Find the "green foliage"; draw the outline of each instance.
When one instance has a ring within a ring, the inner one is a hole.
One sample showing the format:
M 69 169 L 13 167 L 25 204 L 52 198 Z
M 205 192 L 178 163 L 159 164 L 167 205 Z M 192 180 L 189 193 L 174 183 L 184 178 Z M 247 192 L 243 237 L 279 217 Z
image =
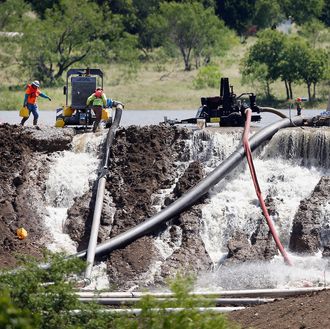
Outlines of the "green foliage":
M 194 88 L 198 89 L 207 88 L 205 87 L 215 88 L 219 86 L 219 82 L 221 75 L 219 69 L 219 67 L 215 65 L 207 65 L 207 66 L 200 68 L 196 77 L 193 82 L 193 84 Z
M 300 35 L 308 40 L 309 43 L 314 49 L 318 43 L 320 43 L 330 41 L 330 29 L 325 27 L 325 25 L 320 21 L 316 19 L 314 19 L 309 21 L 301 27 L 301 29 L 299 32 Z
M 39 16 L 39 17 L 44 18 L 44 17 L 46 10 L 52 8 L 54 5 L 59 3 L 59 1 L 57 0 L 41 0 L 43 1 L 37 0 L 29 0 L 25 2 L 27 2 L 31 4 L 32 8 Z
M 305 47 L 301 52 L 301 56 L 300 56 L 302 64 L 299 68 L 299 77 L 306 83 L 308 91 L 308 96 L 309 100 L 314 100 L 316 97 L 316 92 L 315 90 L 316 84 L 323 80 L 329 80 L 329 63 L 330 65 L 329 57 L 329 53 L 322 49 L 316 49 Z M 311 93 L 311 87 L 313 83 L 314 87 L 313 93 Z
M 1 88 L 0 92 L 1 94 L 1 110 L 18 111 L 21 107 L 23 104 L 23 99 L 24 95 L 22 93 L 24 93 L 24 89 L 23 87 L 21 93 L 11 91 L 7 88 Z
M 259 39 L 250 49 L 248 53 L 242 62 L 241 71 L 246 81 L 255 80 L 259 80 L 266 88 L 266 97 L 271 97 L 269 85 L 278 79 L 284 81 L 286 90 L 287 98 L 292 99 L 293 97 L 292 84 L 304 81 L 307 85 L 309 97 L 311 99 L 315 98 L 315 88 L 317 83 L 327 78 L 327 68 L 329 64 L 327 53 L 321 49 L 315 49 L 310 47 L 306 40 L 300 37 L 290 37 L 276 31 L 267 30 L 259 34 Z M 314 87 L 313 96 L 310 89 L 312 83 Z
M 248 64 L 244 61 L 246 58 L 241 63 L 242 80 L 242 84 L 249 84 L 254 87 L 258 94 L 259 94 L 266 99 L 269 100 L 273 98 L 271 91 L 270 84 L 271 82 L 269 78 L 268 68 L 266 64 L 252 61 Z
M 217 12 L 220 17 L 224 20 L 227 26 L 236 30 L 240 34 L 245 33 L 246 28 L 252 24 L 252 20 L 255 9 L 255 0 L 251 1 L 239 0 L 224 0 L 222 1 L 218 1 Z
M 326 0 L 328 1 L 325 1 L 324 5 L 320 18 L 323 23 L 328 27 L 330 27 L 330 1 Z
M 127 33 L 124 33 L 121 39 L 113 43 L 113 49 L 111 53 L 113 59 L 119 61 L 124 64 L 124 69 L 122 73 L 122 77 L 124 80 L 131 79 L 135 79 L 137 75 L 140 64 L 139 59 L 140 52 L 138 50 L 138 41 L 137 37 Z
M 189 294 L 193 286 L 193 280 L 189 278 L 178 277 L 169 284 L 175 295 L 174 298 L 170 298 L 160 301 L 148 296 L 144 297 L 137 307 L 142 309 L 141 315 L 135 316 L 121 314 L 113 315 L 102 311 L 102 306 L 92 303 L 84 303 L 80 302 L 74 292 L 72 278 L 83 269 L 84 263 L 77 259 L 65 259 L 60 255 L 55 255 L 45 260 L 52 265 L 48 270 L 40 268 L 34 260 L 26 259 L 22 268 L 15 273 L 1 273 L 0 278 L 0 328 L 41 329 L 54 329 L 65 328 L 106 329 L 110 328 L 119 329 L 135 328 L 152 329 L 180 329 L 184 328 L 223 329 L 237 328 L 238 327 L 228 322 L 224 315 L 208 312 L 200 313 L 196 307 L 210 306 L 209 302 L 204 299 Z M 167 312 L 165 308 L 186 308 L 179 312 Z
M 23 28 L 23 23 L 29 20 L 27 14 L 30 8 L 25 2 L 24 0 L 7 0 L 4 2 L 0 3 L 0 31 L 21 32 Z
M 154 36 L 153 44 L 162 43 L 163 46 L 169 43 L 174 44 L 182 56 L 184 63 L 185 71 L 191 70 L 191 65 L 192 56 L 195 56 L 196 67 L 199 67 L 202 59 L 208 63 L 211 56 L 218 53 L 222 50 L 228 49 L 229 45 L 228 39 L 229 35 L 229 30 L 225 28 L 224 23 L 215 16 L 213 8 L 209 8 L 205 9 L 201 3 L 195 1 L 180 3 L 173 2 L 167 3 L 165 2 L 160 4 L 160 13 L 150 17 L 148 23 L 150 34 Z
M 170 299 L 160 302 L 149 296 L 143 298 L 138 306 L 142 310 L 140 315 L 136 317 L 116 318 L 114 328 L 121 329 L 135 328 L 144 329 L 197 329 L 201 328 L 206 329 L 233 329 L 239 327 L 227 321 L 225 315 L 214 313 L 212 311 L 201 313 L 196 307 L 205 307 L 210 306 L 209 302 L 189 294 L 192 288 L 192 279 L 181 277 L 180 276 L 170 283 L 170 287 L 174 295 L 174 299 Z M 168 312 L 165 308 L 185 308 L 179 312 Z
M 0 290 L 0 328 L 17 329 L 33 329 L 35 320 L 33 316 L 28 311 L 18 308 L 14 306 L 7 291 Z
M 45 261 L 52 261 L 52 266 L 48 271 L 40 268 L 34 260 L 25 260 L 24 264 L 25 268 L 16 272 L 14 276 L 12 273 L 6 273 L 0 276 L 0 290 L 7 290 L 10 294 L 11 300 L 14 306 L 19 309 L 28 311 L 35 316 L 35 325 L 39 328 L 65 328 L 70 322 L 71 317 L 70 312 L 77 308 L 82 308 L 73 291 L 73 284 L 68 281 L 69 276 L 82 270 L 83 266 L 83 262 L 76 259 L 66 261 L 59 254 Z
M 280 3 L 282 10 L 286 17 L 292 16 L 297 24 L 301 24 L 305 23 L 310 20 L 314 18 L 320 17 L 324 6 L 324 0 L 282 0 Z
M 102 9 L 95 3 L 84 0 L 80 1 L 60 0 L 58 5 L 46 10 L 44 20 L 38 20 L 25 31 L 24 37 L 22 43 L 22 55 L 21 59 L 23 66 L 30 72 L 30 76 L 41 81 L 45 84 L 54 84 L 55 80 L 60 79 L 63 73 L 72 65 L 79 62 L 87 65 L 92 60 L 96 58 L 101 59 L 107 51 L 107 43 L 101 39 L 106 38 L 113 38 L 109 31 L 113 28 L 117 33 L 120 28 L 117 20 L 112 24 L 111 16 L 107 11 L 106 6 Z
M 249 50 L 242 62 L 241 67 L 241 71 L 246 81 L 250 80 L 259 81 L 263 87 L 266 97 L 270 97 L 270 84 L 279 78 L 281 73 L 279 63 L 282 58 L 282 53 L 285 40 L 285 36 L 281 33 L 275 30 L 266 30 L 258 34 L 258 40 Z
M 278 1 L 261 0 L 257 0 L 255 6 L 255 11 L 253 21 L 252 23 L 257 25 L 259 30 L 260 29 L 267 28 L 277 24 L 283 17 L 283 15 L 281 11 L 280 5 Z

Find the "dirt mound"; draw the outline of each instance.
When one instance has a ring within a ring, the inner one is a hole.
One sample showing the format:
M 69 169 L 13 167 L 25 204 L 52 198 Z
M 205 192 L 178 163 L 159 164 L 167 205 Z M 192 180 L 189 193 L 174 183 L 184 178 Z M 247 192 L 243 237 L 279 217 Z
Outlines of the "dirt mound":
M 113 237 L 139 224 L 182 195 L 187 189 L 196 184 L 203 176 L 201 165 L 197 162 L 187 163 L 187 145 L 185 141 L 191 138 L 190 134 L 187 130 L 175 127 L 155 126 L 142 127 L 132 126 L 119 130 L 114 144 L 111 151 L 110 170 L 107 179 L 105 201 L 102 213 L 99 241 Z M 163 264 L 159 270 L 160 274 L 155 281 L 162 283 L 167 276 L 175 274 L 175 270 L 183 269 L 188 264 L 194 264 L 188 268 L 195 271 L 208 268 L 211 263 L 200 237 L 200 214 L 197 207 L 181 215 L 169 224 L 172 228 L 167 241 L 168 246 L 173 247 L 180 244 L 180 248 L 165 263 L 154 244 L 157 234 L 167 229 L 166 224 L 156 232 L 135 241 L 125 248 L 113 251 L 107 259 L 109 280 L 119 289 L 131 287 L 143 281 L 147 284 L 148 271 L 153 271 L 152 267 L 157 263 Z M 87 246 L 92 217 L 92 210 L 96 190 L 92 191 L 77 199 L 69 213 L 69 220 L 67 224 L 67 231 L 73 239 L 79 243 L 79 249 L 83 249 Z M 162 193 L 167 190 L 167 198 L 163 198 Z M 176 231 L 183 232 L 177 236 Z
M 138 224 L 178 198 L 203 177 L 202 165 L 197 161 L 190 162 L 186 140 L 191 138 L 190 132 L 174 127 L 161 127 L 157 126 L 141 127 L 131 127 L 120 129 L 111 154 L 110 174 L 107 180 L 99 241 L 115 236 Z M 31 255 L 38 255 L 43 247 L 44 235 L 42 223 L 45 201 L 44 190 L 49 167 L 52 160 L 52 153 L 69 148 L 73 135 L 72 130 L 40 129 L 6 125 L 0 125 L 0 261 L 1 267 L 7 267 L 15 264 L 14 257 L 15 252 Z M 200 236 L 201 224 L 200 204 L 196 204 L 156 232 L 137 240 L 126 247 L 115 251 L 106 259 L 108 271 L 112 288 L 121 290 L 131 288 L 143 281 L 147 285 L 163 284 L 165 277 L 174 275 L 176 271 L 205 271 L 211 264 Z M 230 314 L 230 318 L 242 324 L 244 328 L 329 328 L 330 318 L 328 314 L 329 292 L 322 292 L 317 294 L 281 300 L 271 304 L 258 306 Z M 80 243 L 79 250 L 86 248 L 88 240 L 96 191 L 94 186 L 89 192 L 75 200 L 75 204 L 69 210 L 68 230 L 72 238 Z M 273 247 L 269 242 L 268 230 L 260 225 L 249 240 L 237 231 L 237 239 L 230 240 L 231 259 L 238 258 L 242 261 L 246 260 L 246 255 L 241 251 L 249 244 L 251 253 L 268 259 L 273 253 Z M 24 226 L 29 234 L 29 239 L 19 240 L 16 236 L 16 228 Z M 155 243 L 155 239 L 160 237 L 166 246 L 165 251 L 171 250 L 170 254 L 162 255 Z M 329 181 L 324 178 L 312 195 L 316 197 L 320 189 L 327 190 Z M 148 282 L 148 274 L 155 270 L 159 271 L 152 282 Z M 317 202 L 312 197 L 301 204 L 303 207 L 310 201 L 317 206 Z M 167 198 L 162 196 L 166 190 Z M 267 204 L 271 206 L 270 198 Z
M 280 300 L 271 303 L 253 307 L 241 311 L 237 311 L 230 313 L 229 318 L 234 321 L 238 322 L 243 328 L 252 328 L 259 329 L 272 328 L 290 329 L 324 329 L 330 327 L 329 305 L 330 301 L 330 291 L 322 291 L 322 292 Z
M 52 128 L 45 128 L 41 129 L 20 127 L 15 125 L 4 124 L 0 126 L 0 180 L 1 184 L 0 195 L 0 261 L 1 267 L 7 267 L 15 264 L 15 253 L 31 255 L 38 255 L 43 245 L 43 228 L 42 223 L 44 199 L 45 182 L 50 160 L 50 153 L 60 150 L 68 148 L 72 138 L 72 133 L 56 130 Z M 24 240 L 19 240 L 16 234 L 16 229 L 23 226 L 29 234 L 29 238 Z

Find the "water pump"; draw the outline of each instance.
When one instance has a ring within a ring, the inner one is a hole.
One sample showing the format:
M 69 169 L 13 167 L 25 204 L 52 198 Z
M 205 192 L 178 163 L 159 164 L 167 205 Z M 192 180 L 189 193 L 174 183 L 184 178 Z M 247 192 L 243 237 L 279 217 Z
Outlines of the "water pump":
M 256 96 L 252 93 L 244 93 L 238 96 L 233 92 L 233 86 L 229 86 L 229 78 L 221 78 L 220 85 L 220 96 L 210 97 L 201 97 L 201 105 L 199 108 L 195 117 L 182 120 L 172 120 L 165 118 L 165 123 L 172 124 L 193 124 L 197 123 L 197 120 L 204 119 L 205 123 L 217 123 L 221 126 L 244 126 L 245 118 L 245 109 L 250 107 L 252 111 L 252 116 L 251 121 L 261 121 L 260 110 L 256 103 Z M 244 96 L 248 96 L 248 103 L 244 98 Z

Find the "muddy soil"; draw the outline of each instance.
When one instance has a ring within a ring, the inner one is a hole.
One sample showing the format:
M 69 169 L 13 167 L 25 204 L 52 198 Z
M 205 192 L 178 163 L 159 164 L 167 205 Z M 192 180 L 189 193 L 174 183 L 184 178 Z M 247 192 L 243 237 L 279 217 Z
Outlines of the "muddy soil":
M 307 295 L 287 298 L 283 300 L 279 300 L 272 303 L 248 308 L 247 309 L 230 313 L 229 318 L 241 325 L 243 329 L 251 328 L 260 329 L 272 328 L 291 329 L 321 329 L 330 328 L 330 315 L 329 311 L 330 297 L 330 291 L 321 291 L 323 292 L 314 293 Z
M 120 129 L 111 154 L 110 174 L 107 179 L 105 201 L 102 213 L 99 241 L 113 237 L 141 222 L 175 200 L 204 176 L 202 163 L 190 158 L 186 141 L 191 138 L 191 132 L 173 127 L 150 126 L 141 128 L 133 126 Z M 15 253 L 40 256 L 45 244 L 45 234 L 43 224 L 45 197 L 45 183 L 53 153 L 70 148 L 73 134 L 70 130 L 60 130 L 49 128 L 38 129 L 4 124 L 0 126 L 0 268 L 16 265 Z M 200 237 L 201 223 L 201 201 L 155 232 L 137 240 L 129 245 L 113 252 L 109 257 L 101 259 L 107 262 L 107 270 L 112 288 L 118 290 L 152 288 L 163 284 L 167 277 L 173 276 L 177 272 L 197 272 L 209 269 L 212 264 Z M 312 295 L 281 300 L 271 304 L 258 306 L 230 314 L 230 318 L 238 322 L 245 328 L 330 328 L 329 306 L 330 292 L 323 292 Z M 267 228 L 261 225 L 249 239 L 241 232 L 236 232 L 228 243 L 229 255 L 229 262 L 249 261 L 249 255 L 263 259 L 270 259 L 275 253 Z M 94 185 L 91 190 L 81 197 L 76 199 L 74 204 L 69 210 L 66 230 L 79 245 L 79 251 L 87 247 L 96 190 Z M 326 202 L 328 198 L 320 190 L 324 184 L 328 189 L 328 180 L 323 178 L 315 189 L 311 198 L 302 201 L 295 223 L 302 219 L 313 220 L 313 216 L 307 216 L 303 211 L 307 204 L 319 205 L 315 199 L 320 194 Z M 169 255 L 162 255 L 155 243 L 160 237 L 170 251 Z M 16 235 L 17 227 L 24 227 L 30 236 L 24 240 L 19 240 Z M 305 230 L 302 235 L 304 242 L 308 236 L 315 237 Z M 152 271 L 157 272 L 151 281 L 147 279 Z M 268 206 L 272 207 L 271 197 L 267 197 Z M 330 254 L 329 250 L 324 250 L 324 256 Z
M 16 264 L 15 254 L 35 256 L 40 255 L 44 247 L 44 229 L 43 224 L 45 196 L 45 182 L 47 177 L 49 165 L 51 161 L 52 153 L 69 148 L 73 135 L 71 131 L 57 130 L 54 128 L 36 128 L 22 127 L 14 125 L 2 124 L 0 128 L 0 241 L 0 263 L 1 268 L 11 267 Z M 28 238 L 21 240 L 16 236 L 16 230 L 22 226 L 28 233 Z

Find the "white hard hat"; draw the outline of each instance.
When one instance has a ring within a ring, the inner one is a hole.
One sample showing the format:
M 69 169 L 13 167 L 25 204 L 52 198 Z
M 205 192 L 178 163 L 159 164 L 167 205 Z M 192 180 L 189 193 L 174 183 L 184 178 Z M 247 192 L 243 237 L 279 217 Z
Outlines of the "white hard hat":
M 37 80 L 36 80 L 32 82 L 32 85 L 37 86 L 35 87 L 40 87 L 40 82 Z

